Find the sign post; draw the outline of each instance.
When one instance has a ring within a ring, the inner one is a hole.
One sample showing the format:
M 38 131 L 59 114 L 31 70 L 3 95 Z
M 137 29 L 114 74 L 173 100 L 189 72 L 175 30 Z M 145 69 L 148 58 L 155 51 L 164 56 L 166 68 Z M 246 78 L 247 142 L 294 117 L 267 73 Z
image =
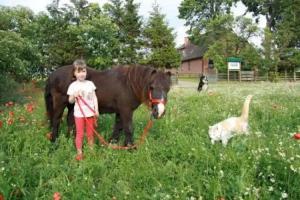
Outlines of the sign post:
M 233 57 L 228 57 L 227 60 L 228 67 L 227 74 L 227 80 L 229 83 L 229 78 L 230 80 L 229 75 L 230 71 L 238 71 L 239 77 L 239 81 L 241 81 L 241 63 L 242 59 L 241 58 Z

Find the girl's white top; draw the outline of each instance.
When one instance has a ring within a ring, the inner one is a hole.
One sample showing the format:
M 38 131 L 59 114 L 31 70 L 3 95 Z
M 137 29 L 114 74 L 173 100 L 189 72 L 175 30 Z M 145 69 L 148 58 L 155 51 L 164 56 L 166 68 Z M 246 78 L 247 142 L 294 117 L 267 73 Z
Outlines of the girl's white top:
M 87 104 L 93 109 L 95 110 L 94 96 L 93 94 L 96 89 L 96 87 L 93 82 L 88 80 L 80 81 L 76 80 L 69 85 L 67 92 L 68 95 L 73 95 L 77 92 L 79 92 L 81 97 L 82 97 Z M 75 117 L 90 117 L 95 115 L 83 102 L 79 100 L 80 105 L 84 113 L 84 116 L 82 113 L 78 105 L 78 103 L 79 102 L 75 101 L 74 114 Z

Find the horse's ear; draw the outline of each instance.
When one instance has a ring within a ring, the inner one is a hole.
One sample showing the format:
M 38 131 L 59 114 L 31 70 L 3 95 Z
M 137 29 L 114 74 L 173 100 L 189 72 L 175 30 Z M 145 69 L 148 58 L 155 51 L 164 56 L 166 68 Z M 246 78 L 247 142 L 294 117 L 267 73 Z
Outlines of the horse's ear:
M 172 75 L 170 71 L 166 72 L 166 73 L 170 78 L 171 76 Z
M 157 71 L 155 69 L 151 72 L 151 76 L 155 74 Z

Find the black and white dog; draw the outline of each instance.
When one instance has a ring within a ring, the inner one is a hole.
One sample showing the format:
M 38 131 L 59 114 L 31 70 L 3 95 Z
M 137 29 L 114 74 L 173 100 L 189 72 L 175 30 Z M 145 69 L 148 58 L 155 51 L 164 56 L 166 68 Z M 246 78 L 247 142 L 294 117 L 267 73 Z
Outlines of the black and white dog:
M 204 91 L 204 92 L 207 91 L 208 87 L 208 81 L 207 76 L 203 75 L 200 77 L 199 86 L 198 84 L 198 89 L 197 89 L 199 92 Z

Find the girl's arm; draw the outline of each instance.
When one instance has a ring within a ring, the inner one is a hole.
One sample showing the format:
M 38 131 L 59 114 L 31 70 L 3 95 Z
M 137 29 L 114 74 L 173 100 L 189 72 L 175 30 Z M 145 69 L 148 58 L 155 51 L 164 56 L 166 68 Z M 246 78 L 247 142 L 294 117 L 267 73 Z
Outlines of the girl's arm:
M 95 116 L 98 117 L 99 117 L 98 101 L 95 91 L 93 93 L 94 98 L 92 99 L 94 99 L 95 111 Z
M 81 96 L 81 94 L 80 96 L 81 91 L 79 91 L 75 92 L 73 95 L 69 95 L 68 102 L 69 100 L 69 103 L 73 104 L 75 101 L 76 97 Z
M 75 101 L 75 96 L 73 95 L 69 95 L 68 102 L 69 100 L 69 103 L 73 104 Z

